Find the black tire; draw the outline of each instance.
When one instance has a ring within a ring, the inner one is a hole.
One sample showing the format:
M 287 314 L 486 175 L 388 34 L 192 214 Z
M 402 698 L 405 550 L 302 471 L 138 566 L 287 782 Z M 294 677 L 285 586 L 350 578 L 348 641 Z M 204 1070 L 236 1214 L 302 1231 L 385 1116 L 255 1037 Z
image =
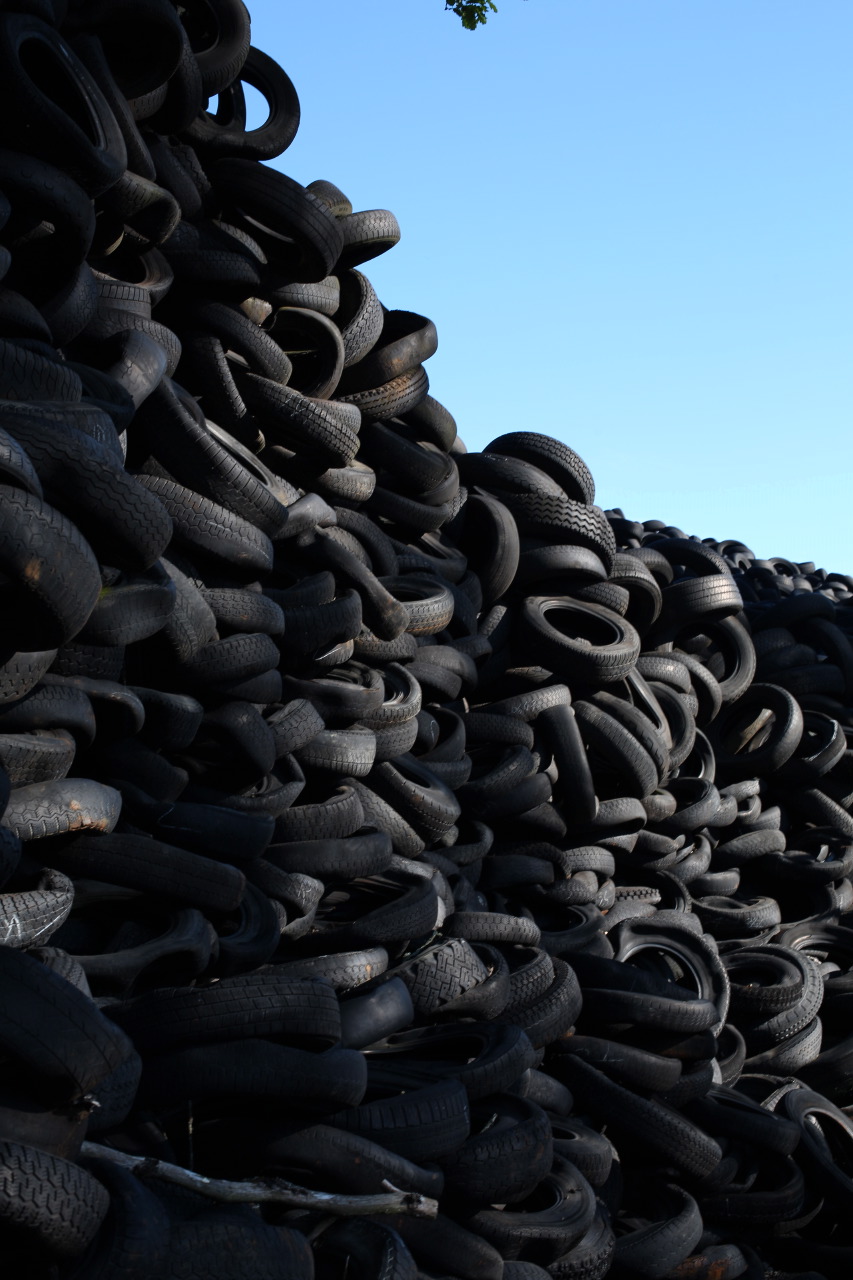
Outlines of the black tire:
M 107 646 L 123 646 L 142 641 L 156 634 L 166 626 L 175 608 L 177 594 L 175 584 L 162 566 L 156 566 L 144 576 L 117 579 L 108 589 L 103 590 L 80 636 L 81 642 Z
M 516 431 L 498 437 L 485 446 L 485 453 L 505 454 L 519 458 L 539 468 L 555 480 L 570 498 L 588 504 L 594 503 L 595 490 L 592 476 L 580 457 L 564 443 L 551 437 L 536 432 Z
M 583 1237 L 592 1224 L 596 1210 L 595 1194 L 583 1175 L 567 1161 L 558 1156 L 532 1195 L 525 1200 L 502 1207 L 482 1209 L 468 1221 L 468 1225 L 500 1250 L 503 1256 L 537 1262 L 547 1266 Z
M 110 1016 L 123 1027 L 143 1053 L 161 1052 L 184 1046 L 250 1038 L 274 1038 L 290 1045 L 319 1052 L 333 1046 L 340 1041 L 341 1021 L 337 996 L 326 981 L 318 978 L 291 978 L 274 969 L 223 979 L 207 988 L 163 988 L 143 994 L 129 1003 L 110 1009 Z
M 378 340 L 382 328 L 384 312 L 373 287 L 365 276 L 357 271 L 339 270 L 340 286 L 339 304 L 332 315 L 341 333 L 345 354 L 344 368 L 357 363 L 369 352 Z
M 366 506 L 371 515 L 400 526 L 418 535 L 436 532 L 450 520 L 453 510 L 452 503 L 429 504 L 401 494 L 390 488 L 376 484 Z
M 20 734 L 0 733 L 0 765 L 6 770 L 12 787 L 20 787 L 33 783 L 57 780 L 66 777 L 71 767 L 76 749 L 75 739 L 67 730 L 34 730 Z
M 524 1030 L 534 1047 L 539 1048 L 549 1045 L 567 1035 L 580 1015 L 583 1001 L 580 987 L 573 967 L 558 958 L 553 958 L 554 981 L 541 995 L 515 1010 L 511 1016 L 513 1022 Z
M 772 1011 L 768 1014 L 754 1014 L 750 1017 L 740 1016 L 739 1028 L 744 1035 L 749 1055 L 753 1056 L 792 1039 L 813 1024 L 824 998 L 824 983 L 818 967 L 808 958 L 791 949 L 790 954 L 792 962 L 798 966 L 803 980 L 803 987 L 796 1003 L 787 1008 Z
M 212 335 L 220 341 L 224 350 L 235 352 L 243 358 L 251 371 L 271 380 L 284 383 L 289 380 L 292 370 L 291 363 L 276 341 L 263 329 L 238 308 L 228 304 L 215 302 L 186 303 L 184 313 L 188 324 Z
M 36 302 L 52 295 L 56 288 L 56 273 L 60 268 L 66 275 L 69 265 L 82 261 L 91 248 L 95 227 L 95 212 L 92 202 L 78 184 L 61 169 L 26 154 L 0 149 L 0 168 L 4 193 L 18 207 L 33 210 L 38 217 L 50 221 L 55 231 L 49 242 L 50 250 L 46 254 L 43 240 L 39 252 L 43 257 L 41 266 L 22 249 L 16 253 L 21 259 L 21 284 L 27 283 L 27 297 L 35 296 Z M 50 341 L 50 334 L 34 332 L 30 335 Z M 15 270 L 5 284 L 12 284 Z M 16 333 L 27 332 L 16 325 Z
M 375 877 L 361 877 L 348 884 L 339 881 L 319 905 L 314 930 L 320 936 L 328 935 L 343 944 L 371 943 L 388 945 L 430 935 L 437 925 L 442 914 L 435 885 L 418 873 L 392 867 Z
M 559 544 L 566 543 L 591 550 L 600 558 L 609 573 L 612 568 L 616 547 L 613 532 L 603 513 L 598 507 L 585 505 L 562 495 L 517 492 L 501 489 L 498 496 L 510 509 L 515 517 L 521 534 Z
M 285 1275 L 293 1280 L 310 1280 L 313 1275 L 313 1259 L 308 1242 L 300 1232 L 265 1224 L 256 1214 L 243 1215 L 235 1205 L 228 1211 L 209 1211 L 173 1225 L 169 1241 L 168 1260 L 161 1274 L 163 1280 L 199 1280 L 216 1274 L 227 1275 L 230 1280 L 274 1280 Z
M 59 1098 L 67 1101 L 98 1090 L 100 1083 L 134 1054 L 125 1033 L 104 1017 L 89 998 L 75 986 L 47 968 L 30 955 L 4 947 L 0 949 L 0 969 L 3 977 L 2 998 L 2 1041 L 4 1050 L 33 1071 Z
M 438 343 L 435 325 L 425 317 L 409 311 L 394 310 L 385 312 L 379 339 L 370 352 L 359 362 L 357 374 L 358 383 L 353 383 L 353 389 L 373 386 L 390 381 L 425 361 L 435 353 Z
M 34 689 L 56 658 L 56 649 L 43 649 L 14 654 L 0 664 L 0 707 L 24 697 Z
M 661 613 L 655 625 L 655 636 L 658 640 L 670 639 L 683 629 L 690 628 L 695 631 L 703 626 L 720 622 L 743 610 L 743 602 L 739 588 L 727 571 L 696 577 L 680 578 L 663 588 Z
M 527 1099 L 501 1095 L 483 1104 L 478 1104 L 471 1108 L 471 1136 L 449 1157 L 442 1161 L 446 1182 L 446 1192 L 470 1204 L 485 1205 L 520 1201 L 527 1197 L 549 1171 L 553 1161 L 553 1143 L 550 1120 L 541 1108 Z
M 241 0 L 217 0 L 213 5 L 187 9 L 186 19 L 191 26 L 190 43 L 198 63 L 204 91 L 210 96 L 217 94 L 237 78 L 248 55 L 250 43 L 250 29 L 249 14 Z
M 44 495 L 41 482 L 32 461 L 17 440 L 5 430 L 0 427 L 0 473 L 3 483 L 21 489 L 39 499 L 43 499 Z
M 776 1104 L 775 1109 L 798 1126 L 801 1134 L 798 1155 L 810 1180 L 836 1209 L 841 1209 L 849 1182 L 849 1176 L 833 1152 L 843 1153 L 842 1160 L 846 1158 L 851 1142 L 851 1123 L 848 1117 L 832 1103 L 809 1088 L 797 1088 L 785 1093 Z
M 680 994 L 688 993 L 689 999 L 713 1004 L 717 1013 L 716 1035 L 725 1022 L 729 1009 L 730 983 L 716 946 L 696 929 L 685 928 L 680 920 L 667 923 L 652 920 L 624 924 L 613 936 L 619 962 L 628 962 L 637 974 L 637 981 L 641 982 L 646 975 L 655 983 L 662 977 L 673 993 L 681 988 Z M 676 883 L 685 901 L 689 901 L 688 894 Z M 678 979 L 678 986 L 671 986 Z
M 415 1010 L 407 988 L 401 977 L 389 977 L 370 990 L 343 1000 L 341 1004 L 341 1042 L 344 1047 L 363 1049 L 396 1032 L 410 1027 L 415 1017 Z
M 386 487 L 391 487 L 389 477 L 393 477 L 401 490 L 425 503 L 437 505 L 451 500 L 459 490 L 458 470 L 452 458 L 431 445 L 410 441 L 390 425 L 380 421 L 372 421 L 361 430 L 360 457 L 382 473 L 381 477 Z
M 0 933 L 4 945 L 16 948 L 28 948 L 34 945 L 44 945 L 66 920 L 73 904 L 74 887 L 69 879 L 59 871 L 44 869 L 33 888 L 4 892 L 0 897 Z
M 233 93 L 238 80 L 252 86 L 267 101 L 268 115 L 261 125 L 253 129 L 245 129 L 245 121 L 236 120 L 227 124 L 218 122 L 218 116 L 203 112 L 183 132 L 183 136 L 194 144 L 205 157 L 220 159 L 237 156 L 241 162 L 271 160 L 282 154 L 293 141 L 300 122 L 300 105 L 294 86 L 282 68 L 271 57 L 251 46 L 240 68 L 232 77 L 228 86 L 222 85 L 220 91 L 230 86 Z M 240 204 L 239 200 L 229 191 L 233 203 Z
M 306 1127 L 295 1133 L 272 1131 L 266 1119 L 253 1124 L 245 1118 L 239 1121 L 240 1130 L 236 1151 L 230 1152 L 230 1165 L 223 1170 L 223 1176 L 238 1176 L 251 1174 L 261 1169 L 280 1170 L 301 1182 L 305 1175 L 322 1178 L 322 1184 L 347 1192 L 364 1194 L 379 1193 L 385 1178 L 398 1187 L 437 1197 L 443 1188 L 443 1175 L 435 1168 L 428 1171 L 388 1151 L 384 1147 L 361 1136 L 323 1124 Z
M 301 665 L 329 651 L 333 646 L 350 641 L 359 633 L 362 625 L 362 600 L 357 591 L 350 588 L 341 592 L 335 599 L 325 604 L 313 606 L 294 606 L 285 608 L 285 634 L 280 646 L 283 655 Z
M 608 1079 L 603 1072 L 575 1057 L 566 1057 L 563 1062 L 563 1069 L 570 1087 L 585 1109 L 594 1115 L 600 1115 L 617 1131 L 625 1132 L 672 1164 L 700 1180 L 712 1174 L 722 1158 L 720 1146 L 711 1138 L 675 1111 L 658 1102 L 644 1098 Z
M 720 714 L 714 725 L 713 742 L 718 768 L 722 776 L 729 781 L 770 774 L 781 767 L 796 751 L 804 730 L 803 712 L 791 694 L 775 685 L 753 683 L 740 699 Z M 746 726 L 746 731 L 763 709 L 773 712 L 774 720 L 771 733 L 755 747 L 750 747 L 751 738 L 742 743 L 737 736 L 740 726 Z M 734 740 L 735 746 L 729 745 Z
M 352 835 L 363 823 L 364 815 L 360 800 L 352 787 L 341 785 L 326 801 L 294 806 L 278 817 L 276 821 L 276 841 L 282 841 L 338 838 Z
M 118 821 L 121 809 L 121 797 L 115 789 L 89 779 L 63 779 L 57 781 L 34 783 L 12 791 L 4 816 L 4 823 L 24 841 L 31 841 L 61 834 L 86 830 L 110 832 Z
M 551 1123 L 554 1151 L 579 1169 L 594 1188 L 601 1188 L 606 1181 L 613 1165 L 614 1147 L 607 1137 L 574 1117 L 556 1117 L 552 1115 Z
M 470 1115 L 467 1091 L 457 1080 L 447 1080 L 408 1090 L 401 1094 L 377 1099 L 350 1110 L 338 1112 L 329 1118 L 329 1123 L 378 1142 L 394 1153 L 417 1163 L 446 1159 L 458 1149 L 470 1133 Z
M 175 588 L 173 607 L 160 634 L 161 638 L 154 647 L 162 653 L 166 652 L 179 663 L 187 662 L 206 645 L 212 641 L 217 633 L 215 616 L 196 585 L 175 565 L 165 558 L 160 562 Z M 180 714 L 177 707 L 169 708 Z M 146 670 L 143 678 L 149 678 Z
M 610 1272 L 615 1246 L 615 1239 L 607 1209 L 599 1201 L 593 1222 L 588 1231 L 568 1253 L 555 1260 L 547 1270 L 551 1280 L 602 1280 Z
M 618 1055 L 614 1055 L 612 1040 L 583 1035 L 571 1035 L 555 1047 L 556 1055 L 551 1069 L 559 1076 L 561 1062 L 566 1055 L 575 1056 L 601 1069 L 611 1078 L 633 1089 L 651 1093 L 666 1093 L 677 1085 L 682 1075 L 682 1064 L 679 1059 L 669 1058 L 629 1044 L 620 1045 Z
M 168 6 L 157 3 L 147 4 L 143 10 L 123 3 L 97 3 L 88 8 L 82 21 L 76 14 L 69 24 L 72 30 L 96 26 L 113 74 L 122 93 L 131 99 L 152 94 L 174 74 L 178 66 L 182 41 L 181 25 L 174 11 Z M 134 40 L 129 43 L 126 38 L 126 24 L 130 19 L 134 24 Z
M 620 793 L 634 796 L 640 799 L 654 791 L 662 780 L 659 766 L 633 732 L 625 726 L 617 716 L 591 702 L 579 701 L 574 704 L 575 715 L 588 746 L 617 774 Z
M 91 548 L 71 521 L 40 499 L 19 489 L 1 485 L 0 490 L 0 566 L 9 581 L 3 590 L 4 609 L 12 623 L 7 632 L 7 643 L 20 650 L 35 650 L 39 644 L 58 646 L 64 644 L 80 631 L 91 613 L 100 592 L 100 572 Z
M 416 406 L 427 396 L 430 381 L 422 365 L 417 367 L 395 378 L 363 391 L 355 391 L 338 395 L 339 402 L 357 407 L 365 417 L 384 420 L 403 415 Z
M 325 1231 L 312 1248 L 320 1273 L 331 1265 L 337 1269 L 355 1267 L 363 1277 L 381 1277 L 385 1280 L 417 1280 L 418 1272 L 414 1258 L 398 1233 L 380 1222 L 364 1219 L 358 1219 L 338 1223 Z
M 377 765 L 370 774 L 369 786 L 384 799 L 398 808 L 401 814 L 424 838 L 440 836 L 452 826 L 461 813 L 461 807 L 454 793 L 428 768 L 411 755 L 398 757 L 394 764 L 388 762 Z
M 224 639 L 211 641 L 203 646 L 182 663 L 181 671 L 192 686 L 201 690 L 218 688 L 224 685 L 228 692 L 227 682 L 248 681 L 254 677 L 263 675 L 277 666 L 279 657 L 278 649 L 270 637 L 262 633 L 234 633 Z
M 661 589 L 651 572 L 643 562 L 634 557 L 618 551 L 614 559 L 614 566 L 609 580 L 627 589 L 629 596 L 629 602 L 625 615 L 643 636 L 651 629 L 660 612 L 662 604 Z
M 406 604 L 395 598 L 384 584 L 377 578 L 357 552 L 328 530 L 318 528 L 315 532 L 312 555 L 312 563 L 334 569 L 337 579 L 355 589 L 361 599 L 365 626 L 384 641 L 394 641 L 406 630 L 411 617 Z M 360 548 L 358 541 L 352 538 L 353 545 Z
M 43 1249 L 52 1260 L 79 1257 L 93 1240 L 110 1207 L 110 1197 L 105 1187 L 83 1168 L 57 1156 L 12 1142 L 2 1142 L 0 1146 L 0 1167 L 3 1172 L 0 1196 L 0 1220 L 7 1230 L 12 1229 L 36 1254 Z
M 428 440 L 445 451 L 450 451 L 457 439 L 457 430 L 456 423 L 449 411 L 432 397 L 428 395 L 421 403 L 403 415 L 401 420 L 415 435 L 418 439 Z
M 146 1058 L 140 1090 L 140 1101 L 157 1109 L 167 1109 L 190 1098 L 200 1101 L 232 1096 L 283 1101 L 326 1112 L 357 1105 L 365 1093 L 366 1073 L 364 1059 L 358 1051 L 334 1048 L 319 1054 L 258 1039 L 247 1038 L 179 1050 Z
M 671 771 L 677 770 L 689 758 L 696 742 L 697 729 L 695 718 L 690 709 L 686 696 L 678 692 L 667 684 L 653 680 L 648 684 L 663 712 L 671 743 L 669 750 Z
M 424 1016 L 432 1016 L 440 1012 L 443 1007 L 484 981 L 488 975 L 488 969 L 468 943 L 461 939 L 443 939 L 420 950 L 396 969 L 409 991 L 415 1009 Z
M 0 27 L 0 48 L 7 71 L 0 93 L 6 120 L 11 121 L 24 109 L 27 114 L 28 142 L 42 158 L 59 165 L 93 197 L 103 193 L 119 178 L 125 168 L 128 154 L 116 121 L 100 89 L 86 67 L 54 28 L 24 14 L 9 14 Z M 7 125 L 5 140 L 14 141 L 14 131 Z
M 338 992 L 344 992 L 360 985 L 385 972 L 388 965 L 388 953 L 383 947 L 372 947 L 354 951 L 347 951 L 279 962 L 278 969 L 283 975 L 325 978 Z
M 268 537 L 255 526 L 216 503 L 172 481 L 153 476 L 141 475 L 138 481 L 159 500 L 173 521 L 175 540 L 193 552 L 222 562 L 242 572 L 252 573 L 267 571 L 272 567 L 273 549 Z
M 470 564 L 480 579 L 484 608 L 488 608 L 499 600 L 513 584 L 521 562 L 520 540 L 515 519 L 507 506 L 485 490 L 475 489 L 469 493 L 464 507 L 465 531 L 463 542 Z
M 314 399 L 295 390 L 250 373 L 238 373 L 237 383 L 246 403 L 263 427 L 271 444 L 281 443 L 302 457 L 325 467 L 344 467 L 353 461 L 358 450 L 359 410 L 341 401 L 329 401 Z
M 427 574 L 418 573 L 379 578 L 381 585 L 396 599 L 403 603 L 408 615 L 408 623 L 406 630 L 415 635 L 433 635 L 445 629 L 453 616 L 454 600 L 449 585 Z
M 237 868 L 226 863 L 148 838 L 114 833 L 99 840 L 78 839 L 65 846 L 56 859 L 57 863 L 75 877 L 93 879 L 171 898 L 208 912 L 233 912 L 242 900 L 246 878 Z
M 455 1025 L 418 1028 L 393 1035 L 367 1049 L 370 1088 L 393 1089 L 419 1087 L 451 1077 L 463 1082 L 471 1101 L 508 1090 L 523 1072 L 539 1059 L 523 1030 L 512 1025 L 489 1022 L 461 1022 Z
M 344 238 L 340 222 L 333 217 L 323 203 L 290 178 L 249 159 L 223 159 L 211 167 L 210 178 L 225 200 L 238 206 L 261 226 L 269 226 L 291 237 L 297 245 L 301 255 L 295 277 L 305 281 L 319 281 L 331 274 L 340 256 Z
M 90 1159 L 83 1166 L 109 1192 L 110 1212 L 88 1253 L 80 1260 L 80 1271 L 72 1271 L 71 1280 L 85 1276 L 90 1280 L 144 1280 L 147 1276 L 159 1274 L 166 1261 L 170 1226 L 167 1210 L 159 1197 L 131 1172 L 108 1159 Z
M 269 303 L 309 309 L 330 317 L 335 316 L 340 305 L 341 295 L 340 281 L 337 276 L 330 276 L 319 282 L 307 283 L 296 281 L 277 284 L 269 291 Z M 309 184 L 305 189 L 317 196 L 314 184 Z M 270 285 L 276 284 L 270 281 Z
M 462 477 L 467 486 L 482 485 L 486 490 L 501 493 L 534 495 L 538 493 L 554 498 L 564 497 L 565 493 L 561 486 L 535 465 L 495 452 L 469 453 L 462 455 L 459 465 Z
M 392 248 L 400 239 L 400 229 L 396 218 L 390 211 L 378 209 L 351 213 L 339 219 L 343 240 L 343 246 L 338 258 L 338 265 L 341 270 L 354 268 L 376 257 Z
M 308 309 L 283 306 L 277 308 L 270 332 L 285 354 L 292 369 L 288 378 L 281 378 L 303 394 L 320 399 L 328 399 L 338 390 L 346 355 L 343 339 L 335 323 L 320 313 Z
M 284 630 L 284 615 L 280 606 L 264 594 L 235 588 L 211 588 L 202 590 L 202 595 L 213 611 L 219 633 L 232 631 L 249 632 L 261 632 L 273 636 L 282 635 Z
M 638 1226 L 624 1234 L 617 1236 L 614 1258 L 617 1267 L 624 1267 L 630 1272 L 650 1278 L 666 1276 L 690 1255 L 699 1243 L 703 1233 L 703 1217 L 695 1198 L 674 1183 L 662 1188 L 647 1188 L 643 1199 L 651 1202 L 642 1205 L 643 1213 Z
M 323 675 L 307 679 L 285 676 L 284 688 L 292 698 L 304 698 L 311 702 L 327 723 L 352 723 L 376 709 L 382 701 L 383 687 L 378 671 L 364 664 L 352 662 L 343 664 Z
M 528 597 L 524 602 L 519 620 L 519 633 L 528 646 L 531 656 L 553 669 L 558 676 L 564 675 L 594 684 L 610 683 L 620 680 L 633 669 L 640 651 L 640 638 L 634 628 L 622 618 L 599 605 L 581 603 L 569 597 Z
M 661 780 L 669 773 L 669 751 L 666 739 L 667 727 L 659 707 L 652 708 L 648 703 L 657 701 L 643 681 L 643 692 L 645 696 L 645 708 L 602 691 L 594 695 L 590 701 L 613 718 L 634 737 L 651 759 Z M 631 690 L 634 697 L 638 678 L 636 672 L 631 674 Z
M 394 803 L 389 803 L 374 791 L 356 779 L 352 779 L 350 783 L 362 806 L 363 821 L 387 833 L 391 838 L 394 853 L 407 858 L 416 858 L 425 850 L 427 841 L 402 817 Z

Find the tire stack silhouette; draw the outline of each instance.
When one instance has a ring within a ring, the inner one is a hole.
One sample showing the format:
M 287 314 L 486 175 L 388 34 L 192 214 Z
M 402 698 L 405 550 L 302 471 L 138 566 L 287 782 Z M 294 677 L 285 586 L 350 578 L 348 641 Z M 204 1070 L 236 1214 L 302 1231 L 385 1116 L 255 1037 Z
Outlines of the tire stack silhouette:
M 0 13 L 0 1085 L 0 1230 L 8 1274 L 34 1280 L 298 1280 L 451 1280 L 849 1276 L 852 1253 L 853 959 L 853 578 L 598 508 L 590 470 L 561 440 L 518 429 L 469 454 L 425 373 L 438 336 L 426 316 L 384 309 L 362 267 L 400 239 L 390 211 L 356 209 L 329 180 L 302 185 L 270 166 L 296 135 L 300 104 L 287 74 L 254 46 L 241 0 L 19 0 Z M 438 1199 L 438 1220 L 223 1204 L 83 1151 L 85 1140 L 229 1180 L 280 1176 L 316 1191 L 369 1196 L 391 1185 Z M 247 128 L 244 84 L 267 98 L 267 122 Z

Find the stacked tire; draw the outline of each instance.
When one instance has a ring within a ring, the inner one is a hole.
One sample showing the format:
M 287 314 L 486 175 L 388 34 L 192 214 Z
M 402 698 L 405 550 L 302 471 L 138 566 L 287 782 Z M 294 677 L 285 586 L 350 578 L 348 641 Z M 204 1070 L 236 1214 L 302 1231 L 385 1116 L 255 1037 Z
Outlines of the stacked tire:
M 561 440 L 515 430 L 468 454 L 450 413 L 428 393 L 436 327 L 417 312 L 385 310 L 362 267 L 400 239 L 390 211 L 357 209 L 329 180 L 302 185 L 267 164 L 287 149 L 299 125 L 299 99 L 286 73 L 255 47 L 242 0 L 21 3 L 0 14 L 0 1039 L 0 1232 L 11 1272 L 53 1280 L 383 1276 L 386 1280 L 597 1280 L 604 1277 L 847 1277 L 850 1258 L 853 908 L 853 579 L 599 509 L 587 465 Z M 226 1204 L 116 1163 L 122 1152 L 228 1180 L 282 1177 L 323 1195 L 370 1196 L 391 1185 L 438 1201 L 436 1222 L 408 1214 L 331 1217 L 324 1209 Z M 267 99 L 266 123 L 246 128 L 245 84 Z

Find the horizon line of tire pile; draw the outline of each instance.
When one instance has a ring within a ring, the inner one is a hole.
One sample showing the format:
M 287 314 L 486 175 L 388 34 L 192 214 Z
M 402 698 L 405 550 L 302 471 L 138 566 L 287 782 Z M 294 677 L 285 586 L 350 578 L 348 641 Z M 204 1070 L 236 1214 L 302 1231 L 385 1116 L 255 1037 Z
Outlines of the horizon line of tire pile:
M 126 3 L 24 0 L 0 18 L 0 257 L 0 636 L 0 1240 L 29 1280 L 286 1277 L 501 1280 L 627 1277 L 848 1276 L 853 1086 L 853 932 L 842 923 L 853 902 L 853 579 L 598 509 L 588 468 L 559 440 L 518 430 L 469 455 L 422 368 L 438 339 L 424 316 L 383 309 L 360 266 L 395 243 L 400 231 L 388 211 L 357 211 L 329 181 L 301 185 L 266 166 L 295 136 L 299 103 L 285 72 L 251 46 L 247 11 L 235 0 Z M 439 1221 L 365 1216 L 330 1224 L 321 1214 L 219 1204 L 80 1153 L 83 1138 L 230 1179 L 276 1174 L 321 1191 L 371 1195 L 389 1182 L 439 1199 Z M 269 121 L 246 131 L 243 80 L 268 98 Z

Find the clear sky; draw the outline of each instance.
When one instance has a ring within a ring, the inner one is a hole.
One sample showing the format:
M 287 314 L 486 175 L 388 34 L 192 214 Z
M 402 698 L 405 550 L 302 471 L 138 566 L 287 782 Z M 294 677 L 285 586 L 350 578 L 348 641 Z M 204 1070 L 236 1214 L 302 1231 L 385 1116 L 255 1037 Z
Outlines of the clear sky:
M 301 96 L 302 124 L 292 147 L 273 164 L 302 183 L 323 177 L 343 188 L 357 209 L 389 207 L 402 225 L 401 243 L 364 268 L 386 306 L 422 312 L 438 326 L 439 351 L 427 364 L 433 394 L 452 411 L 468 449 L 479 449 L 507 429 L 534 429 L 559 437 L 583 455 L 595 476 L 598 501 L 637 519 L 659 518 L 700 536 L 740 538 L 760 556 L 779 555 L 853 573 L 853 230 L 853 3 L 849 0 L 502 0 L 486 27 L 469 32 L 436 0 L 252 0 L 253 42 L 283 64 Z

